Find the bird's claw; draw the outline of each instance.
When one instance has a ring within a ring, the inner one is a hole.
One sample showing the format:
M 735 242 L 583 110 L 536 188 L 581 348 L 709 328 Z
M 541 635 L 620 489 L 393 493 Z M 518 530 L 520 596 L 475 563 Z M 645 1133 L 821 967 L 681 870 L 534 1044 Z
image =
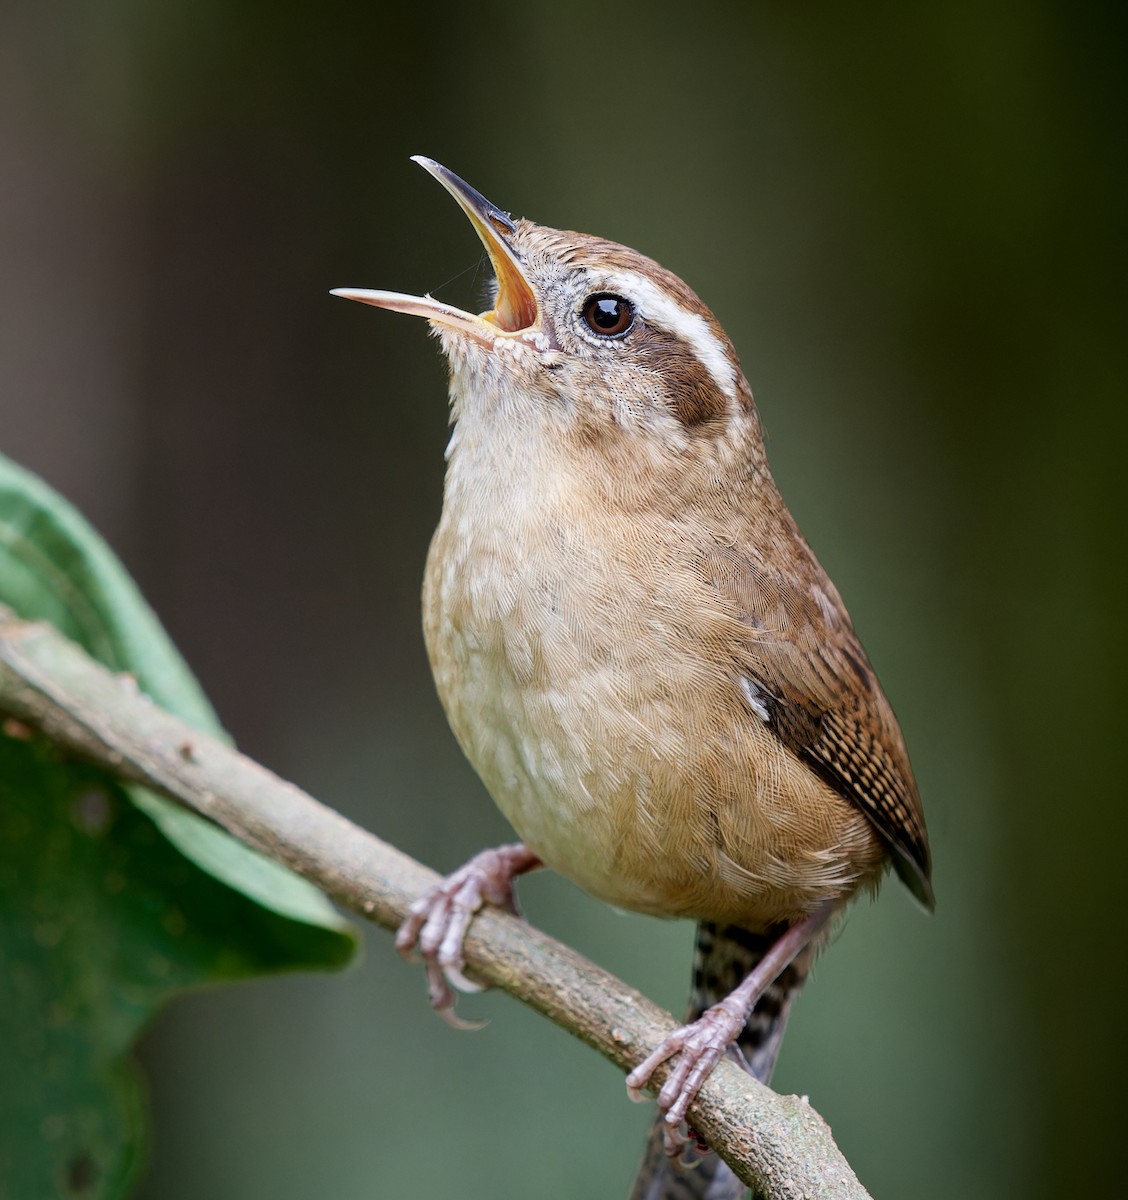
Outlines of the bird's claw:
M 512 881 L 516 874 L 539 862 L 524 846 L 505 846 L 480 853 L 411 905 L 407 917 L 397 932 L 395 942 L 398 951 L 410 960 L 418 953 L 425 963 L 430 1004 L 442 1018 L 456 1028 L 480 1028 L 483 1022 L 466 1022 L 454 1015 L 455 988 L 466 993 L 480 991 L 483 987 L 465 976 L 464 941 L 471 922 L 483 905 L 488 902 L 517 913 Z
M 643 1100 L 642 1090 L 649 1086 L 655 1070 L 669 1059 L 678 1056 L 656 1097 L 664 1121 L 663 1140 L 667 1155 L 674 1160 L 680 1158 L 686 1148 L 686 1139 L 682 1131 L 688 1109 L 693 1102 L 702 1084 L 739 1035 L 744 1024 L 744 1015 L 721 1003 L 705 1011 L 697 1020 L 674 1031 L 640 1064 L 626 1078 L 628 1093 L 633 1100 Z

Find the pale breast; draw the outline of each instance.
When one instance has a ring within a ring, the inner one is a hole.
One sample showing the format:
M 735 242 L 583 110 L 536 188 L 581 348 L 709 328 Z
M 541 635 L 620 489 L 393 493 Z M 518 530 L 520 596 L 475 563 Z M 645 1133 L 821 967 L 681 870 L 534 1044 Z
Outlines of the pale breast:
M 424 629 L 439 694 L 461 746 L 519 836 L 551 866 L 586 890 L 616 905 L 657 914 L 765 924 L 800 915 L 827 898 L 844 895 L 880 870 L 883 852 L 863 815 L 809 772 L 765 726 L 739 685 L 733 647 L 749 630 L 723 613 L 694 565 L 694 530 L 610 520 L 538 479 L 526 489 L 511 477 L 496 489 L 459 479 L 452 469 L 444 512 L 429 555 L 424 591 Z

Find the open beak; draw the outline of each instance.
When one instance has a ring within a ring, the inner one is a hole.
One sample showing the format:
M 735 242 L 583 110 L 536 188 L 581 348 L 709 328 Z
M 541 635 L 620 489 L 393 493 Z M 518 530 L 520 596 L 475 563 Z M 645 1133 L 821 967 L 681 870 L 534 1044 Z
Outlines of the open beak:
M 477 316 L 426 296 L 417 297 L 394 292 L 347 288 L 333 289 L 331 294 L 390 310 L 424 317 L 433 323 L 466 333 L 490 345 L 500 336 L 539 332 L 539 311 L 535 295 L 510 244 L 510 239 L 517 230 L 513 220 L 460 178 L 438 163 L 423 156 L 413 156 L 413 160 L 421 165 L 438 180 L 455 199 L 466 214 L 487 251 L 497 279 L 498 289 L 495 308 Z

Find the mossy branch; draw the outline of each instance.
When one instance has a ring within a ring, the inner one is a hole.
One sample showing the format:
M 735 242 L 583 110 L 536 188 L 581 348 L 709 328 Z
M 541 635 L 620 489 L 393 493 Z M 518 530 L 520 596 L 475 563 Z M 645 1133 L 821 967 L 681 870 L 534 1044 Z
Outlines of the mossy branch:
M 141 694 L 130 677 L 113 675 L 47 624 L 25 622 L 0 606 L 0 711 L 38 730 L 67 749 L 194 810 L 244 842 L 302 875 L 338 904 L 389 929 L 397 928 L 412 902 L 439 881 L 437 875 L 253 761 L 168 714 Z M 593 1047 L 626 1072 L 676 1025 L 672 1017 L 627 985 L 545 934 L 497 909 L 486 909 L 473 921 L 466 944 L 467 965 L 476 979 L 505 990 Z M 768 1200 L 868 1200 L 868 1196 L 835 1144 L 827 1125 L 802 1097 L 780 1096 L 723 1060 L 705 1083 L 689 1114 L 693 1125 L 746 1183 Z

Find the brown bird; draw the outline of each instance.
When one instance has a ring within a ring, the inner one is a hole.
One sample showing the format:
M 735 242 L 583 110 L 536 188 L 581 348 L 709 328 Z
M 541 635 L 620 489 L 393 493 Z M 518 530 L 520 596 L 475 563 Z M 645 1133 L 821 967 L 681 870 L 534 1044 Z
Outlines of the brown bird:
M 439 164 L 416 158 L 457 199 L 485 246 L 497 277 L 493 308 L 477 316 L 428 297 L 342 288 L 333 294 L 428 319 L 449 362 L 452 421 L 443 511 L 429 554 L 423 592 L 424 632 L 437 688 L 458 742 L 523 842 L 480 854 L 417 906 L 396 939 L 402 951 L 420 950 L 427 964 L 432 1004 L 450 1017 L 454 1000 L 446 979 L 462 985 L 462 940 L 474 912 L 486 901 L 513 908 L 513 877 L 544 863 L 610 904 L 665 917 L 691 917 L 699 922 L 690 1019 L 627 1076 L 632 1094 L 646 1087 L 660 1062 L 675 1060 L 658 1098 L 660 1120 L 633 1196 L 739 1196 L 743 1185 L 712 1155 L 685 1175 L 667 1158 L 683 1151 L 682 1122 L 701 1082 L 727 1051 L 765 1083 L 773 1070 L 789 1008 L 834 917 L 861 888 L 875 888 L 889 863 L 923 903 L 931 908 L 930 857 L 922 809 L 900 730 L 837 592 L 804 540 L 769 474 L 758 416 L 733 346 L 716 319 L 685 283 L 650 259 L 620 244 L 513 219 Z

